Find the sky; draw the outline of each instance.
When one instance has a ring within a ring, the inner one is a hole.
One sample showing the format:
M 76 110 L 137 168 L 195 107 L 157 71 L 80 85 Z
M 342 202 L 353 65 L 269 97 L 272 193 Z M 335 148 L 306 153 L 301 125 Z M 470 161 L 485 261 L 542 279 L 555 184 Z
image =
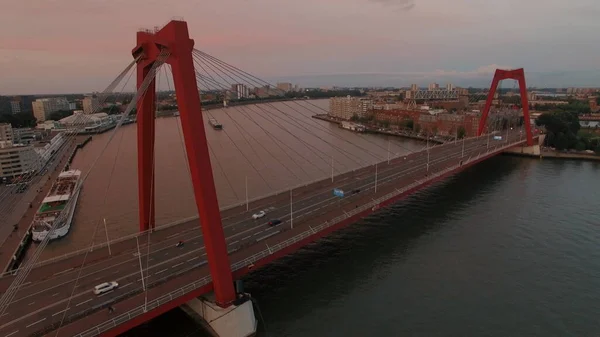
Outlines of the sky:
M 187 23 L 197 48 L 264 79 L 293 81 L 303 86 L 404 86 L 416 83 L 424 86 L 430 82 L 480 86 L 488 86 L 495 68 L 525 68 L 529 86 L 600 86 L 600 1 L 592 0 L 310 0 L 0 0 L 0 95 L 102 91 L 131 61 L 131 50 L 135 44 L 135 31 L 165 25 L 172 17 L 182 17 Z

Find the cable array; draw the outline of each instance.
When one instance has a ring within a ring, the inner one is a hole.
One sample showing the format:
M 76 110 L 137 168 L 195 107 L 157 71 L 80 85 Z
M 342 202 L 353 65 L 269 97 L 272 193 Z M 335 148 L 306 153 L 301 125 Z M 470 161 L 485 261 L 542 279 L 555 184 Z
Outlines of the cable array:
M 63 211 L 55 220 L 48 234 L 43 241 L 39 244 L 32 257 L 24 266 L 20 268 L 18 274 L 0 300 L 0 313 L 4 312 L 16 294 L 18 290 L 39 258 L 40 254 L 48 243 L 50 238 L 55 230 L 57 224 L 64 220 L 66 216 Z M 147 89 L 156 74 L 156 68 L 161 65 L 164 61 L 169 56 L 169 52 L 162 52 L 153 66 L 149 74 L 142 84 L 120 119 L 103 148 L 91 166 L 86 174 L 82 177 L 73 194 L 78 193 L 87 178 L 97 162 L 104 152 L 120 127 L 127 118 L 135 106 L 138 99 Z M 118 84 L 137 61 L 136 58 L 109 87 L 111 92 L 117 84 Z M 80 270 L 67 305 L 68 309 L 83 267 Z M 99 95 L 102 102 L 109 96 L 107 94 Z M 70 203 L 74 202 L 74 199 L 70 199 L 65 207 L 69 207 Z M 85 260 L 89 251 L 87 251 L 81 266 L 85 265 Z M 63 322 L 67 311 L 66 309 L 62 319 Z M 92 237 L 90 247 L 93 243 L 94 237 Z

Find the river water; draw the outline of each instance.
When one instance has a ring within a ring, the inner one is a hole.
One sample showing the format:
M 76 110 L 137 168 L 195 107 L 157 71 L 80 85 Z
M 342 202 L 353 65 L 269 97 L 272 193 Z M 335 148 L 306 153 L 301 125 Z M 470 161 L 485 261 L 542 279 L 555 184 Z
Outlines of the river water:
M 244 286 L 257 298 L 262 315 L 260 336 L 296 337 L 313 336 L 565 336 L 600 336 L 600 232 L 598 204 L 600 197 L 600 163 L 542 160 L 499 156 L 477 165 L 446 181 L 409 198 L 248 277 Z M 130 332 L 124 336 L 204 336 L 196 325 L 178 309 Z
M 423 149 L 423 142 L 396 138 L 390 139 L 376 135 L 361 135 L 341 129 L 336 125 L 309 117 L 328 110 L 328 99 L 255 105 L 204 111 L 204 119 L 215 118 L 225 127 L 220 132 L 205 124 L 220 207 L 246 202 L 246 180 L 249 200 L 301 184 L 330 176 L 332 169 L 336 174 L 387 159 L 388 153 L 392 157 Z M 82 190 L 71 231 L 65 238 L 49 244 L 43 251 L 42 260 L 105 242 L 107 235 L 112 240 L 138 231 L 137 184 L 137 135 L 135 123 L 121 127 L 114 135 L 111 131 L 98 135 L 76 155 L 72 167 L 82 170 L 84 175 L 89 174 Z M 162 225 L 186 218 L 197 214 L 185 153 L 179 117 L 156 119 L 155 167 L 156 185 L 156 224 Z

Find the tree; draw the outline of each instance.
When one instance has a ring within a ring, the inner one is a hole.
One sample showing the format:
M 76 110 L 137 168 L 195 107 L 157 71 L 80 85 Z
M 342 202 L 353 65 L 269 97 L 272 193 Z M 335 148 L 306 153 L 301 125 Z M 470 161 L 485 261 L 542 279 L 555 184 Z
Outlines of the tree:
M 459 126 L 457 130 L 457 138 L 460 139 L 464 138 L 466 135 L 466 130 L 463 126 Z
M 575 146 L 575 150 L 580 151 L 585 151 L 586 149 L 586 144 L 584 142 L 580 141 L 578 142 L 577 142 Z
M 48 119 L 57 121 L 63 118 L 73 115 L 73 111 L 67 110 L 60 110 L 50 114 Z
M 564 133 L 560 132 L 556 135 L 556 138 L 554 142 L 554 145 L 556 149 L 561 151 L 567 149 L 568 145 L 568 140 Z
M 416 124 L 415 123 L 414 128 L 415 133 L 419 134 L 421 130 L 421 126 L 420 124 Z
M 410 129 L 412 130 L 414 127 L 414 121 L 411 119 L 406 119 L 402 121 L 401 125 L 405 128 Z
M 0 123 L 10 123 L 13 128 L 18 128 L 33 127 L 36 125 L 37 121 L 32 112 L 23 112 L 15 114 L 9 113 L 0 115 Z

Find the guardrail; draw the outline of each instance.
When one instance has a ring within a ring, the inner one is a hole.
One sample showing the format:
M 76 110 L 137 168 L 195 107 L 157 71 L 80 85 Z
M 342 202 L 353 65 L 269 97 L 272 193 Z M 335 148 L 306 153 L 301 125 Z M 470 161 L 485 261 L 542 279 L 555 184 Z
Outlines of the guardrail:
M 451 166 L 441 171 L 432 174 L 426 178 L 418 180 L 402 188 L 389 193 L 377 199 L 375 199 L 361 206 L 314 227 L 311 227 L 307 230 L 291 238 L 272 246 L 260 252 L 235 263 L 231 264 L 231 270 L 236 271 L 252 264 L 287 247 L 288 247 L 340 222 L 376 206 L 392 198 L 402 194 L 412 189 L 453 171 L 460 167 L 465 166 L 480 159 L 503 150 L 514 146 L 523 141 L 521 140 L 502 146 L 497 145 L 482 153 L 481 152 L 475 157 L 470 157 L 465 161 L 456 165 Z M 178 298 L 211 282 L 212 279 L 210 275 L 205 277 L 153 300 L 119 315 L 77 335 L 77 337 L 89 337 L 96 336 L 132 319 L 173 300 Z

